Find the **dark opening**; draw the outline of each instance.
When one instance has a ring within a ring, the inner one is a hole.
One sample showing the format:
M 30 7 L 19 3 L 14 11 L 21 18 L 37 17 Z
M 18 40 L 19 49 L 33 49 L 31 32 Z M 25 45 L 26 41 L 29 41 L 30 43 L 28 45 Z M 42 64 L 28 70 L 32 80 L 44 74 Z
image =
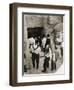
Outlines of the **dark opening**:
M 33 37 L 33 35 L 36 37 L 41 36 L 43 32 L 43 27 L 36 27 L 34 28 L 30 28 L 26 29 L 28 30 L 28 38 Z

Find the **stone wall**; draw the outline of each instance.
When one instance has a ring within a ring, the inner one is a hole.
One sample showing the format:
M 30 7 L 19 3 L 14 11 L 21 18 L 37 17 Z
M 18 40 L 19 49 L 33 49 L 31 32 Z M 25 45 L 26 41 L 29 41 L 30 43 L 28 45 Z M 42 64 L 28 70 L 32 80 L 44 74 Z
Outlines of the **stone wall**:
M 31 28 L 38 27 L 42 27 L 42 16 L 38 15 L 27 15 L 26 17 L 27 27 Z
M 39 27 L 43 27 L 44 29 L 43 33 L 48 34 L 46 33 L 51 33 L 53 30 L 55 25 L 59 23 L 63 22 L 63 16 L 47 15 L 24 15 L 25 20 L 26 24 L 27 25 L 23 24 L 28 28 L 32 28 Z

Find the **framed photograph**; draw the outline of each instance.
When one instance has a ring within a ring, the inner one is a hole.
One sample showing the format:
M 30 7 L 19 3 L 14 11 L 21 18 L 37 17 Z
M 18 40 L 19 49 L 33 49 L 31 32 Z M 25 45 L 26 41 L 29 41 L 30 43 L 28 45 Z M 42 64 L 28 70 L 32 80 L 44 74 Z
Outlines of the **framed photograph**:
M 51 84 L 70 83 L 72 83 L 72 7 L 70 6 L 52 5 L 33 4 L 19 3 L 12 3 L 14 4 L 10 4 L 10 85 L 13 86 L 21 86 L 32 85 Z

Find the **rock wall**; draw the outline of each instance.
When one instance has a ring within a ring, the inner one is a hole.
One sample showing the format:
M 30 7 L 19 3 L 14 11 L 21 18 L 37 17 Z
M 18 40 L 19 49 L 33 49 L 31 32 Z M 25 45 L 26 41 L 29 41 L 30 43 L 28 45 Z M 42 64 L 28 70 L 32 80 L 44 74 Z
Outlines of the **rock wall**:
M 26 20 L 25 19 L 26 25 L 24 25 L 28 28 L 42 27 L 44 28 L 44 29 L 43 33 L 48 34 L 46 33 L 51 33 L 53 30 L 55 25 L 59 23 L 63 22 L 63 16 L 47 15 L 24 15 L 24 17 Z
M 27 15 L 26 18 L 27 27 L 32 28 L 38 27 L 42 27 L 42 16 L 38 15 Z

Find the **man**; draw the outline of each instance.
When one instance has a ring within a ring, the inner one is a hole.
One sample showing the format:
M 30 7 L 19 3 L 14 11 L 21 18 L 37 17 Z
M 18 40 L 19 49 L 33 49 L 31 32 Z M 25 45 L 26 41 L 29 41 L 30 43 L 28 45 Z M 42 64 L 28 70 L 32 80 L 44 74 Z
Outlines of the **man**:
M 42 50 L 45 51 L 45 50 L 46 38 L 44 34 L 43 33 L 42 44 Z
M 39 67 L 39 59 L 41 50 L 38 39 L 35 43 L 34 49 L 35 51 L 35 57 L 34 64 L 36 60 L 36 69 L 40 68 Z
M 40 48 L 38 40 L 35 41 L 35 46 L 34 44 L 31 46 L 32 50 L 32 61 L 33 67 L 34 69 L 36 64 L 36 69 L 40 68 L 39 67 L 39 55 L 41 54 L 39 54 L 41 50 L 41 48 Z
M 56 70 L 56 64 L 57 60 L 61 59 L 60 58 L 60 48 L 56 47 L 58 46 L 56 44 L 55 49 L 53 55 L 53 59 L 51 63 L 51 71 Z
M 50 45 L 50 36 L 51 35 L 47 34 L 47 37 L 45 46 L 46 48 L 46 45 Z
M 34 36 L 30 38 L 29 39 L 29 45 L 35 44 L 35 37 Z
M 42 37 L 38 36 L 38 39 L 40 47 L 41 47 L 42 41 L 41 42 L 41 38 Z
M 47 45 L 45 49 L 45 57 L 44 61 L 43 68 L 42 72 L 47 72 L 47 68 L 49 68 L 49 60 L 51 60 L 51 55 L 52 57 L 51 52 L 51 50 L 50 45 Z

